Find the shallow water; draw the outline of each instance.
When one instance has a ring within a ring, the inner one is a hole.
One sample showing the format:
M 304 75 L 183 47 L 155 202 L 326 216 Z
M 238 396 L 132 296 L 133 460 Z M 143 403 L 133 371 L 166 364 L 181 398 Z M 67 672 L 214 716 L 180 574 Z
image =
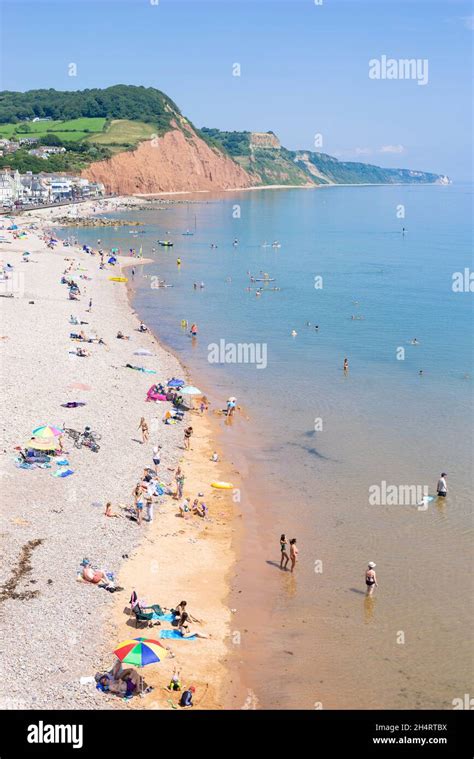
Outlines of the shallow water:
M 472 691 L 472 359 L 472 292 L 452 292 L 452 274 L 472 265 L 471 186 L 409 187 L 399 186 L 270 191 L 227 194 L 160 211 L 134 212 L 133 217 L 145 221 L 144 234 L 130 235 L 126 228 L 73 231 L 81 241 L 140 248 L 157 262 L 134 275 L 135 307 L 143 318 L 190 367 L 196 384 L 201 383 L 218 408 L 233 393 L 251 419 L 237 416 L 233 425 L 223 427 L 222 442 L 244 476 L 241 496 L 244 530 L 231 604 L 236 609 L 235 663 L 263 707 L 322 708 L 452 708 L 452 700 Z M 368 489 L 375 485 L 424 486 L 433 494 L 440 470 L 448 471 L 449 498 L 420 509 L 412 505 L 370 505 Z M 221 341 L 266 345 L 268 365 L 263 370 L 249 364 L 210 364 L 207 345 Z M 298 537 L 300 561 L 295 575 L 279 571 L 279 534 Z M 379 585 L 372 597 L 366 598 L 363 574 L 367 560 L 376 560 Z M 258 298 L 246 272 L 267 272 L 276 279 Z M 179 324 L 183 318 L 200 326 L 195 342 Z M 168 289 L 152 289 L 150 275 L 158 275 L 175 286 Z M 159 248 L 156 239 L 173 238 L 174 249 Z M 264 241 L 280 240 L 282 248 L 261 247 Z M 349 374 L 342 373 L 343 357 L 349 357 Z M 204 280 L 205 288 L 193 290 L 193 282 Z M 193 237 L 181 233 L 195 226 Z M 396 217 L 404 205 L 405 219 Z

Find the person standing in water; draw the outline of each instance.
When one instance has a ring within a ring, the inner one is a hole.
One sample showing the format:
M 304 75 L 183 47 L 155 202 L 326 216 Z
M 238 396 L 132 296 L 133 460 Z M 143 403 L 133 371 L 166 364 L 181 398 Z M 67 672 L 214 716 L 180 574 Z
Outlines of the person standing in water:
M 446 480 L 447 474 L 444 472 L 442 472 L 437 484 L 437 494 L 439 498 L 445 498 L 447 495 L 447 485 Z
M 198 328 L 196 324 L 194 323 L 193 323 L 190 330 L 192 337 L 196 337 L 197 336 Z
M 293 573 L 296 563 L 298 559 L 298 549 L 296 545 L 296 538 L 294 538 L 290 540 L 290 549 L 291 569 L 290 568 L 291 573 Z
M 285 534 L 282 534 L 280 540 L 280 548 L 281 554 L 280 569 L 286 569 L 289 561 L 289 557 L 287 551 L 287 539 Z M 283 567 L 284 560 L 285 563 Z
M 374 587 L 378 587 L 376 576 L 374 569 L 377 565 L 372 561 L 368 563 L 368 566 L 365 573 L 365 580 L 367 588 L 367 593 L 370 595 L 373 591 Z
M 347 357 L 344 358 L 343 368 L 344 374 L 347 374 L 349 369 L 349 366 Z

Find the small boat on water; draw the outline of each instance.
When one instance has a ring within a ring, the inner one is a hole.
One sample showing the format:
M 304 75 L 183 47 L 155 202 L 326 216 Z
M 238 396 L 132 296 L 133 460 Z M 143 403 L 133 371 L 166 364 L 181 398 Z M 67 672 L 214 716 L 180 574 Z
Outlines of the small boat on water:
M 173 247 L 174 243 L 172 241 L 168 240 L 158 240 L 158 244 L 163 247 Z
M 188 230 L 184 232 L 183 231 L 182 236 L 193 236 L 194 234 L 194 232 L 192 232 L 189 230 Z

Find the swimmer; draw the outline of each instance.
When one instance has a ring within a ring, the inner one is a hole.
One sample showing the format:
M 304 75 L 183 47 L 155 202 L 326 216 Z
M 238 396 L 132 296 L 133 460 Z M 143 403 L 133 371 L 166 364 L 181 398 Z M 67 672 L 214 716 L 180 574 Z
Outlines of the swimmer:
M 297 333 L 296 330 L 293 329 L 291 333 L 291 336 L 295 337 L 296 335 L 297 337 Z
M 181 260 L 179 257 L 176 262 L 177 266 L 180 266 L 181 264 Z
M 413 345 L 418 345 L 419 343 L 416 337 L 411 341 L 412 346 Z
M 343 370 L 346 375 L 349 369 L 348 359 L 344 357 Z
M 319 325 L 315 325 L 315 331 L 319 331 Z

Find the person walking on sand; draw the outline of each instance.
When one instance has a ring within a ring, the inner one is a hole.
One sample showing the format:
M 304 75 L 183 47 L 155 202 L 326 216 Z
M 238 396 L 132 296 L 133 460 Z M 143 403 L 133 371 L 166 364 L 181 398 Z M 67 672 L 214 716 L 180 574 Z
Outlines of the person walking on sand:
M 147 422 L 146 422 L 144 417 L 141 417 L 140 422 L 137 430 L 141 430 L 142 436 L 142 444 L 143 444 L 148 441 L 149 437 L 149 428 Z
M 285 534 L 282 534 L 280 540 L 280 548 L 281 554 L 280 569 L 287 569 L 287 566 L 290 559 L 287 552 L 287 548 L 288 542 Z M 283 567 L 284 560 L 285 563 Z
M 296 538 L 294 538 L 290 540 L 290 549 L 291 569 L 290 568 L 291 573 L 293 573 L 296 563 L 298 559 L 298 549 L 296 545 Z
M 438 498 L 445 498 L 447 495 L 447 484 L 446 480 L 447 474 L 448 473 L 442 472 L 437 484 L 437 492 Z
M 366 570 L 365 575 L 365 580 L 367 588 L 367 594 L 370 595 L 372 594 L 374 587 L 378 587 L 376 576 L 376 574 L 374 570 L 376 566 L 375 562 L 370 561 Z
M 184 434 L 184 448 L 187 450 L 191 449 L 190 448 L 190 440 L 193 433 L 193 429 L 191 425 L 185 429 Z
M 349 366 L 347 357 L 344 358 L 343 368 L 344 374 L 347 374 L 349 369 Z
M 142 520 L 143 508 L 144 504 L 144 500 L 143 489 L 141 484 L 139 481 L 133 491 L 133 495 L 135 503 L 136 511 L 137 524 L 141 526 Z
M 155 468 L 159 466 L 160 462 L 159 447 L 162 447 L 160 446 L 154 446 L 153 449 L 153 453 L 152 460 L 155 467 Z

